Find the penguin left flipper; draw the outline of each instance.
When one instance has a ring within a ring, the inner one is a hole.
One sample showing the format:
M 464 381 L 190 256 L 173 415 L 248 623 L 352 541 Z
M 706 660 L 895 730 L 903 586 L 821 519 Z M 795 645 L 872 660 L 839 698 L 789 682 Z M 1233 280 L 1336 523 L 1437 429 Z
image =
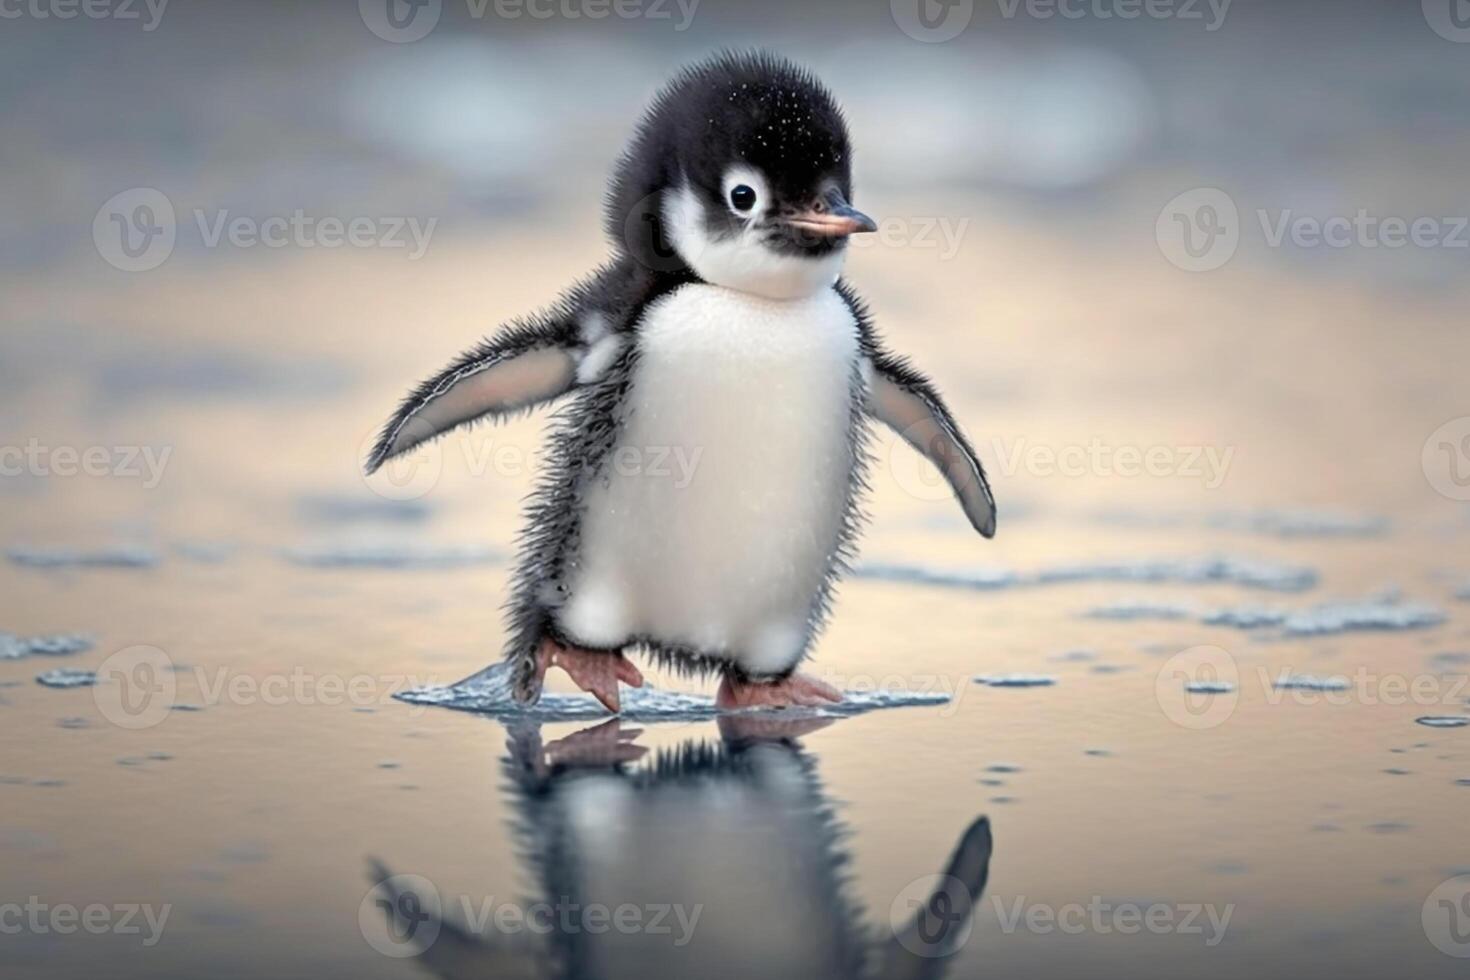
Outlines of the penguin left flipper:
M 972 526 L 987 539 L 993 537 L 996 530 L 996 506 L 983 466 L 932 383 L 903 359 L 884 352 L 874 351 L 869 360 L 872 369 L 868 407 L 871 414 L 892 428 L 907 442 L 932 462 L 948 481 Z
M 384 462 L 457 427 L 488 418 L 499 419 L 555 399 L 587 379 L 587 364 L 605 343 L 617 343 L 616 335 L 609 333 L 600 313 L 564 308 L 534 319 L 519 321 L 457 358 L 445 369 L 410 392 L 383 429 L 365 464 L 366 473 L 372 475 Z

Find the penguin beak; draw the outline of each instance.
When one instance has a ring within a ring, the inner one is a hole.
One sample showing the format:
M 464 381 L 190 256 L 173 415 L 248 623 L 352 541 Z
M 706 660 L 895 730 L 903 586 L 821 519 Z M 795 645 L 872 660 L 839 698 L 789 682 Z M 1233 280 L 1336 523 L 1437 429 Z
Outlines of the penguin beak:
M 823 238 L 844 238 L 856 233 L 874 232 L 878 227 L 873 219 L 849 205 L 840 191 L 833 190 L 809 210 L 799 212 L 785 219 L 787 224 L 805 234 Z

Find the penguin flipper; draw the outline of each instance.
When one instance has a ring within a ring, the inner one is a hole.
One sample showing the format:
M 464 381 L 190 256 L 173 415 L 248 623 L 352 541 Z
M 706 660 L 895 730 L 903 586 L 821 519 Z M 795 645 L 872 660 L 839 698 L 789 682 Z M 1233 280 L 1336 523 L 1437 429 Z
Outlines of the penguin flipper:
M 872 370 L 868 407 L 871 414 L 892 428 L 907 442 L 932 462 L 948 481 L 972 526 L 987 539 L 993 537 L 996 529 L 996 505 L 983 466 L 931 381 L 901 358 L 885 353 L 875 353 L 870 359 Z
M 880 966 L 875 976 L 884 980 L 936 980 L 946 974 L 951 958 L 968 938 L 974 912 L 979 905 L 988 881 L 993 839 L 988 819 L 982 816 L 973 822 L 961 836 L 946 868 L 935 882 L 933 891 L 901 930 L 897 928 L 883 953 Z
M 593 346 L 575 312 L 560 312 L 533 320 L 518 322 L 466 352 L 439 373 L 411 391 L 384 427 L 364 466 L 369 476 L 390 459 L 458 427 L 488 418 L 497 419 L 538 406 L 570 391 L 579 383 L 579 367 Z M 588 322 L 590 314 L 579 318 Z

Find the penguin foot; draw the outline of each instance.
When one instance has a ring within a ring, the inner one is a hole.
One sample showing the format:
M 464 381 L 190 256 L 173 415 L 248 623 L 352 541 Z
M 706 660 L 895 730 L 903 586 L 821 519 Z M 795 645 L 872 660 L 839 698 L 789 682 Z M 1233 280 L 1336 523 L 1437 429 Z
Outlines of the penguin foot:
M 716 706 L 721 709 L 739 709 L 755 707 L 815 707 L 830 703 L 840 703 L 843 699 L 841 692 L 832 686 L 814 677 L 797 673 L 775 682 L 767 683 L 736 680 L 727 674 L 723 680 L 716 699 Z
M 639 689 L 645 683 L 640 671 L 620 652 L 595 651 L 561 645 L 548 637 L 543 640 L 537 654 L 537 673 L 541 679 L 550 667 L 560 667 L 580 689 L 590 693 L 610 711 L 616 714 L 620 711 L 619 681 Z

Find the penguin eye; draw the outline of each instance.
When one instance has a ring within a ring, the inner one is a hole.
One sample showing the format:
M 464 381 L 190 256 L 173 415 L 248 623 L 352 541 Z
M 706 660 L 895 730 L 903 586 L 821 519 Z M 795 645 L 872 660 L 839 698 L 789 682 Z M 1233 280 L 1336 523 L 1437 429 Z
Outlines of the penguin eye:
M 744 212 L 750 211 L 755 205 L 757 196 L 755 190 L 748 185 L 740 184 L 731 189 L 729 193 L 730 202 L 735 209 Z

